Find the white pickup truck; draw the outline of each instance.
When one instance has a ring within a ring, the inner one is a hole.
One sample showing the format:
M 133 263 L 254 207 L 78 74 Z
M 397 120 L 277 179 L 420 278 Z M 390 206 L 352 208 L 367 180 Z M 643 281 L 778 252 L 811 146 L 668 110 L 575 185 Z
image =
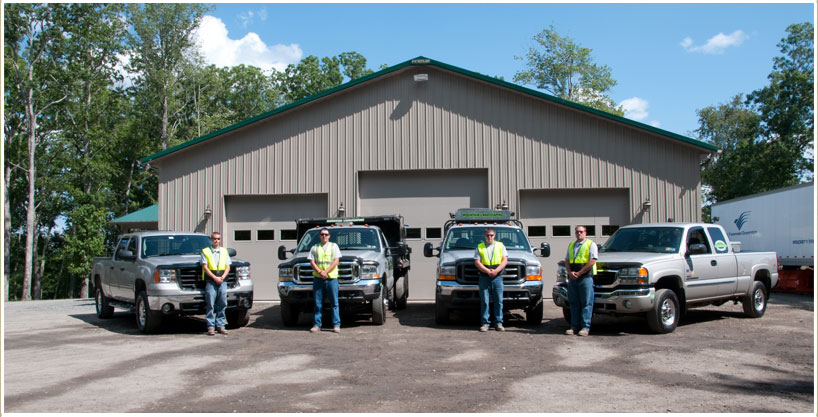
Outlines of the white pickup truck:
M 765 313 L 769 291 L 778 284 L 777 256 L 775 252 L 739 252 L 739 242 L 730 242 L 723 228 L 719 225 L 696 223 L 633 224 L 617 230 L 599 250 L 596 274 L 594 278 L 594 313 L 621 315 L 645 315 L 650 328 L 657 333 L 671 333 L 677 327 L 681 315 L 689 308 L 707 305 L 721 305 L 728 301 L 741 302 L 746 316 L 757 318 Z M 570 320 L 570 311 L 567 296 L 566 269 L 560 265 L 556 284 L 551 292 L 556 305 L 562 307 L 566 320 Z

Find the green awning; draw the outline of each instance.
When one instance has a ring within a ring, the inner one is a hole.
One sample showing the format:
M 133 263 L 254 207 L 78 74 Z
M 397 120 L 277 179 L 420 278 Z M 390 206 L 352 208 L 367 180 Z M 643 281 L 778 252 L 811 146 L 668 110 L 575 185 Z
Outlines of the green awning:
M 158 224 L 158 203 L 128 214 L 113 220 L 111 223 L 115 224 L 148 223 L 154 223 Z

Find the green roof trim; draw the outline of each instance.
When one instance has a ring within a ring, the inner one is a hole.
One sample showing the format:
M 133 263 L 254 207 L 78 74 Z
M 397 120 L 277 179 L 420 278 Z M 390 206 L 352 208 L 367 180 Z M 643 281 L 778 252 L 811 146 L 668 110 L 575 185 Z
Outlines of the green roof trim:
M 434 66 L 492 84 L 573 108 L 670 138 L 711 151 L 719 149 L 714 145 L 645 124 L 541 92 L 451 65 L 425 57 L 420 56 L 415 58 L 351 81 L 264 113 L 202 136 L 140 159 L 140 163 L 146 163 L 256 122 L 303 105 L 365 82 L 402 69 L 409 66 Z
M 128 214 L 113 220 L 111 223 L 137 223 L 158 222 L 158 203 L 150 206 Z

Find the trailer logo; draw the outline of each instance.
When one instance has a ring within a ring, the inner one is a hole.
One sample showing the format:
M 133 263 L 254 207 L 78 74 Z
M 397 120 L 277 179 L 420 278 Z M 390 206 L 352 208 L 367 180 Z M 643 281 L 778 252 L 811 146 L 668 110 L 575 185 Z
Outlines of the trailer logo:
M 733 221 L 736 225 L 739 231 L 741 230 L 744 224 L 746 224 L 749 218 L 750 211 L 746 211 L 741 213 L 739 217 Z

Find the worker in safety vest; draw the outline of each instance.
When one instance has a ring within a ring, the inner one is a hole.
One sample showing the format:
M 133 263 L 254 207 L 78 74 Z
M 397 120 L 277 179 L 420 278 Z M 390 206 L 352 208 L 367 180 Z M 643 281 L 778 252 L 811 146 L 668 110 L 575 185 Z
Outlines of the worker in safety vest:
M 565 261 L 567 276 L 568 301 L 570 306 L 571 316 L 571 328 L 567 330 L 566 334 L 571 335 L 588 336 L 590 329 L 594 299 L 593 277 L 596 273 L 596 261 L 598 257 L 598 249 L 596 244 L 586 237 L 587 231 L 585 227 L 580 225 L 575 228 L 576 241 L 569 245 Z
M 323 297 L 328 297 L 332 312 L 333 332 L 340 333 L 340 319 L 338 303 L 338 266 L 341 255 L 338 245 L 329 241 L 330 233 L 327 228 L 323 228 L 319 231 L 320 243 L 315 244 L 309 252 L 308 259 L 313 269 L 314 319 L 314 325 L 309 331 L 314 333 L 320 331 L 322 325 Z
M 481 324 L 479 331 L 484 332 L 488 330 L 490 322 L 489 309 L 489 299 L 492 303 L 492 313 L 494 325 L 497 331 L 505 331 L 503 324 L 503 282 L 502 273 L 507 264 L 508 255 L 505 247 L 502 242 L 495 241 L 496 233 L 494 228 L 489 227 L 485 229 L 484 236 L 485 241 L 478 244 L 474 254 L 474 262 L 479 272 L 479 285 Z
M 225 312 L 227 305 L 227 286 L 226 279 L 230 270 L 231 260 L 226 248 L 220 247 L 220 233 L 215 231 L 211 235 L 212 247 L 206 247 L 202 249 L 201 263 L 202 267 L 202 278 L 205 282 L 205 314 L 208 330 L 208 335 L 215 335 L 216 331 L 224 335 L 228 334 L 225 328 L 226 322 Z

